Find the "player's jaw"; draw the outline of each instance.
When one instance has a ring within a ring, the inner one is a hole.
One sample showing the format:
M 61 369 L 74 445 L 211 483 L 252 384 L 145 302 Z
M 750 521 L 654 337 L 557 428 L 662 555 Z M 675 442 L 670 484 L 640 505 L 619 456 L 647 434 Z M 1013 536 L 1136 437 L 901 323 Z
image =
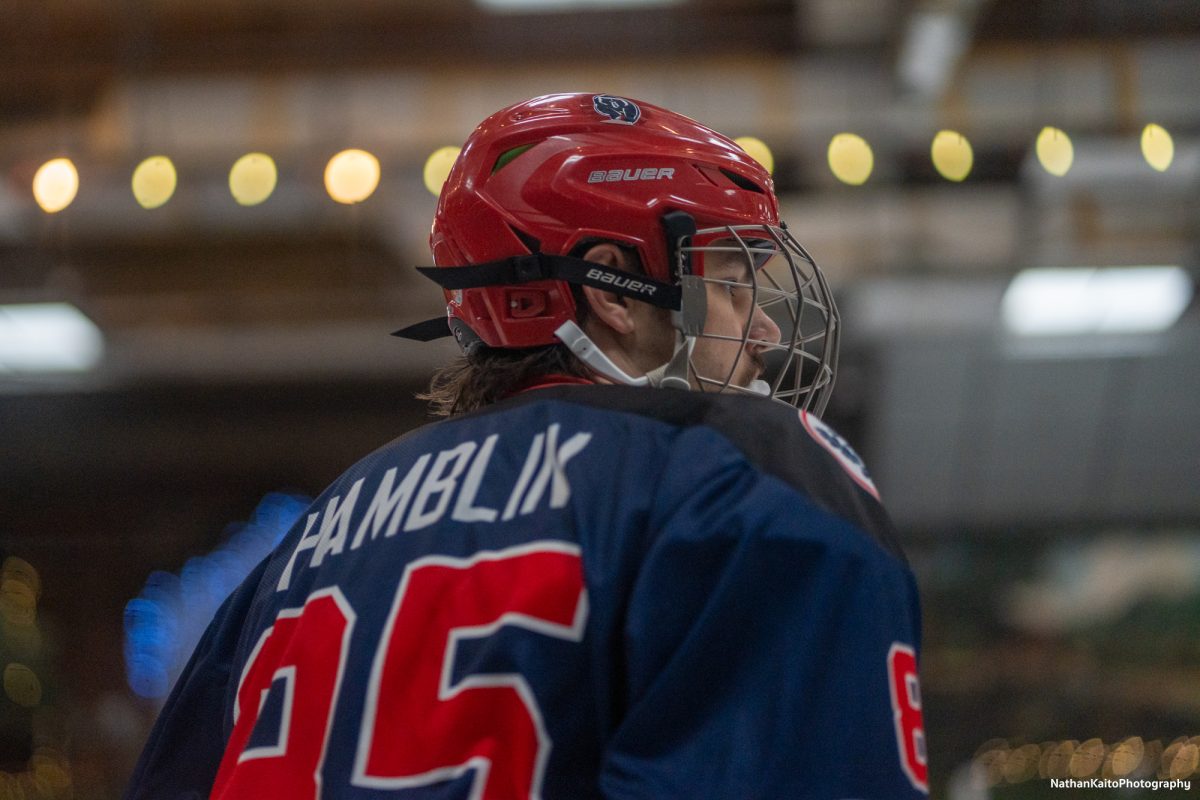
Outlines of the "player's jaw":
M 711 392 L 721 390 L 722 386 L 747 388 L 765 373 L 766 365 L 761 345 L 743 344 L 735 341 L 717 340 L 701 336 L 697 341 L 691 362 L 694 374 L 692 378 L 693 388 Z
M 730 384 L 743 388 L 748 388 L 754 380 L 761 379 L 766 369 L 765 361 L 759 349 L 748 346 L 743 349 L 742 355 Z

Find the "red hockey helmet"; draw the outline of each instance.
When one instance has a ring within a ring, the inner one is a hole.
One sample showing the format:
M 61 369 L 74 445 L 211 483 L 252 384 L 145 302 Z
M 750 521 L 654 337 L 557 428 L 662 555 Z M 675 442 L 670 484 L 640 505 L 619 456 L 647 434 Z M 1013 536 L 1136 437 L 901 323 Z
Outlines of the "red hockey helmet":
M 703 280 L 703 244 L 713 242 L 743 254 L 758 267 L 778 253 L 786 254 L 788 277 L 796 279 L 796 289 L 784 292 L 773 277 L 767 287 L 753 277 L 754 290 L 784 303 L 794 322 L 789 346 L 763 342 L 800 356 L 790 371 L 799 379 L 806 359 L 817 368 L 816 382 L 828 392 L 836 350 L 835 311 L 820 271 L 781 225 L 771 175 L 733 141 L 687 117 L 648 103 L 604 94 L 576 93 L 542 96 L 506 108 L 485 119 L 469 137 L 443 185 L 429 241 L 436 266 L 421 271 L 446 289 L 449 329 L 466 349 L 479 342 L 494 348 L 525 348 L 559 343 L 563 324 L 576 320 L 575 301 L 568 283 L 593 285 L 681 312 L 687 276 Z M 614 241 L 637 250 L 645 275 L 633 275 L 570 257 L 579 247 L 595 241 Z M 800 313 L 804 305 L 817 306 L 823 321 L 821 355 L 801 352 L 815 335 L 801 330 Z M 407 329 L 410 338 L 430 338 L 448 333 L 445 321 Z M 704 312 L 677 327 L 689 336 L 701 335 Z M 806 406 L 813 407 L 811 391 L 781 392 L 777 383 L 774 394 L 795 401 L 804 393 Z M 700 377 L 701 382 L 728 386 L 728 379 Z

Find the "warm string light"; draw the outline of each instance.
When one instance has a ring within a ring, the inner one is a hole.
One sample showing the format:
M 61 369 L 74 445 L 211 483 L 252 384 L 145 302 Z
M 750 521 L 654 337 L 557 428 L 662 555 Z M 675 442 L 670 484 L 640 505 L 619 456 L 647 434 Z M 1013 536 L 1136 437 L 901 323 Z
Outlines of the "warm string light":
M 774 173 L 774 159 L 772 151 L 767 144 L 760 139 L 750 136 L 745 136 L 734 139 L 735 143 L 767 170 L 768 173 Z
M 423 171 L 423 180 L 426 189 L 435 196 L 439 196 L 442 188 L 454 163 L 457 158 L 461 148 L 453 146 L 445 146 L 437 149 L 426 160 Z
M 41 592 L 41 581 L 36 569 L 29 562 L 14 556 L 7 556 L 0 565 L 0 642 L 7 655 L 7 663 L 0 674 L 0 687 L 8 700 L 20 707 L 32 709 L 40 705 L 43 698 L 43 684 L 30 664 L 38 665 L 41 657 L 41 636 L 37 623 L 37 605 Z
M 935 168 L 942 177 L 953 182 L 962 182 L 969 174 L 973 165 L 973 152 L 969 141 L 958 132 L 949 130 L 940 130 L 934 138 L 931 147 L 931 158 Z
M 1173 160 L 1174 154 L 1174 146 L 1172 137 L 1163 127 L 1157 124 L 1152 123 L 1146 125 L 1142 132 L 1140 141 L 1142 154 L 1148 164 L 1157 171 L 1164 172 L 1168 169 Z
M 236 202 L 243 206 L 254 206 L 260 204 L 269 198 L 276 187 L 278 176 L 276 164 L 268 154 L 253 152 L 244 155 L 233 164 L 229 176 L 229 185 L 230 191 Z
M 56 213 L 68 207 L 75 198 L 79 187 L 79 177 L 75 166 L 69 158 L 57 158 L 46 162 L 36 171 L 32 185 L 33 195 L 38 205 L 47 213 Z
M 1073 145 L 1068 135 L 1060 129 L 1046 125 L 1040 132 L 1036 141 L 1036 153 L 1039 161 L 1045 171 L 1055 176 L 1062 177 L 1069 171 L 1072 165 L 1074 156 Z
M 1137 779 L 1178 780 L 1194 779 L 1200 762 L 1200 738 L 1183 735 L 1164 746 L 1162 740 L 1146 740 L 1139 736 L 1131 736 L 1109 744 L 1098 737 L 1082 740 L 1049 741 L 1038 744 L 1011 745 L 1003 740 L 991 740 L 980 747 L 972 763 L 975 772 L 989 787 L 1018 784 L 1033 780 Z
M 852 133 L 842 132 L 833 137 L 828 147 L 827 157 L 830 168 L 837 179 L 847 184 L 857 186 L 866 182 L 873 169 L 874 159 L 871 147 L 862 137 Z
M 173 195 L 177 185 L 177 172 L 172 162 L 168 157 L 159 155 L 150 157 L 142 161 L 133 172 L 131 183 L 133 194 L 139 205 L 146 209 L 153 209 L 164 205 Z
M 378 186 L 381 172 L 379 163 L 376 157 L 370 153 L 359 149 L 346 149 L 334 155 L 327 164 L 324 175 L 325 187 L 331 198 L 340 203 L 353 204 L 362 202 L 371 196 Z
M 361 203 L 370 197 L 378 187 L 382 171 L 377 157 L 361 149 L 346 149 L 331 157 L 324 172 L 325 188 L 333 200 L 345 204 Z M 251 206 L 263 203 L 273 194 L 278 182 L 278 169 L 272 157 L 257 151 L 240 156 L 229 171 L 229 192 L 240 205 Z M 874 155 L 870 144 L 858 134 L 843 131 L 831 138 L 826 154 L 830 170 L 839 181 L 854 186 L 865 184 L 874 170 Z M 55 158 L 41 165 L 33 180 L 34 199 L 46 213 L 57 213 L 73 203 L 79 188 L 79 174 L 70 158 Z M 176 168 L 169 157 L 161 155 L 145 158 L 133 172 L 132 188 L 136 201 L 146 209 L 159 208 L 171 199 L 179 183 Z M 930 156 L 937 173 L 947 180 L 960 183 L 969 176 L 975 163 L 971 142 L 957 130 L 939 130 L 931 142 Z M 1035 152 L 1041 167 L 1050 174 L 1062 177 L 1072 168 L 1075 153 L 1070 137 L 1060 128 L 1045 126 L 1036 137 Z M 1140 138 L 1141 151 L 1148 165 L 1161 173 L 1169 169 L 1174 159 L 1174 142 L 1169 132 L 1156 123 L 1146 124 Z M 461 149 L 447 145 L 432 152 L 424 163 L 423 182 L 428 191 L 437 196 Z M 733 141 L 769 172 L 774 172 L 774 156 L 768 145 L 759 138 L 744 135 Z

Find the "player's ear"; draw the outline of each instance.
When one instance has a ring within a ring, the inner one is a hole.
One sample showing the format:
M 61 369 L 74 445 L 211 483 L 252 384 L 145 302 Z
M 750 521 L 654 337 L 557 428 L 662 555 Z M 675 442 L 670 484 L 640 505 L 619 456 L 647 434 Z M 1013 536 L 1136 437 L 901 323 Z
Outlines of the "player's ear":
M 581 291 L 589 306 L 589 318 L 603 323 L 619 334 L 631 334 L 636 326 L 625 297 L 590 286 L 584 286 Z M 583 259 L 616 269 L 630 271 L 630 257 L 617 245 L 605 242 L 593 246 L 583 255 Z

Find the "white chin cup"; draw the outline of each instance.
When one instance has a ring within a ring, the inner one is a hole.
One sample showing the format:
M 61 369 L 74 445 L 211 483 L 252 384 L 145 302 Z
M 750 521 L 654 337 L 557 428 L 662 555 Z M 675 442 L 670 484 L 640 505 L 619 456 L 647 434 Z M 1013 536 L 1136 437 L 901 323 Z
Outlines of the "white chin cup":
M 757 395 L 767 397 L 771 396 L 772 392 L 770 384 L 766 381 L 759 379 L 755 379 L 746 387 L 749 391 Z
M 647 377 L 634 377 L 627 374 L 611 361 L 604 352 L 597 347 L 574 321 L 566 321 L 555 332 L 555 336 L 578 358 L 592 370 L 620 384 L 639 386 L 644 386 L 650 383 Z

